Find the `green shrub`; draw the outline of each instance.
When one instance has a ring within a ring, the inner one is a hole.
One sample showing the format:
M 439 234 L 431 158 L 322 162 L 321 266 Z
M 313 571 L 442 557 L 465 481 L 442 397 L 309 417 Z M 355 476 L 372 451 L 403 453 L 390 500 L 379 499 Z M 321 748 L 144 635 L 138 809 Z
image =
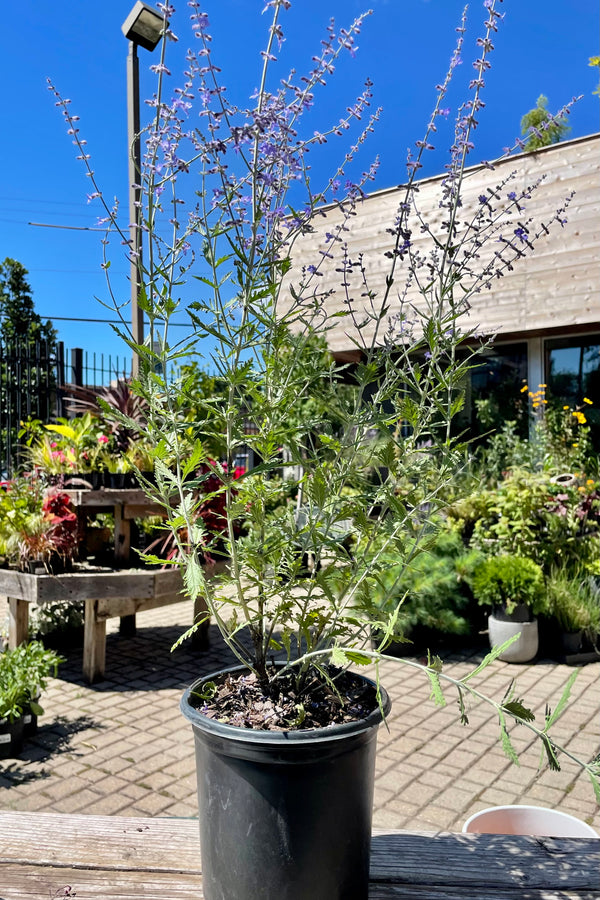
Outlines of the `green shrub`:
M 58 664 L 64 660 L 54 652 L 46 649 L 40 641 L 34 641 L 0 653 L 0 719 L 6 718 L 12 721 L 21 716 L 24 708 L 29 706 L 36 715 L 42 714 L 43 710 L 38 702 L 40 694 L 46 686 L 49 675 L 56 672 Z
M 584 573 L 574 577 L 560 570 L 554 570 L 547 582 L 548 602 L 548 610 L 564 633 L 583 632 L 592 639 L 600 635 L 600 591 L 594 578 Z
M 396 610 L 397 616 L 394 632 L 395 641 L 410 637 L 416 629 L 421 628 L 446 634 L 465 635 L 470 633 L 471 625 L 468 607 L 471 597 L 467 579 L 479 557 L 478 553 L 466 553 L 458 532 L 442 532 L 431 539 L 429 547 L 426 542 L 407 564 L 400 564 L 392 554 L 386 554 L 382 560 L 382 570 L 379 574 L 371 592 L 374 608 L 373 615 L 385 619 Z
M 480 606 L 503 606 L 508 614 L 512 613 L 518 604 L 525 604 L 535 616 L 544 612 L 547 606 L 545 595 L 543 571 L 540 566 L 531 559 L 513 555 L 505 555 L 487 558 L 476 570 L 471 580 L 473 593 Z

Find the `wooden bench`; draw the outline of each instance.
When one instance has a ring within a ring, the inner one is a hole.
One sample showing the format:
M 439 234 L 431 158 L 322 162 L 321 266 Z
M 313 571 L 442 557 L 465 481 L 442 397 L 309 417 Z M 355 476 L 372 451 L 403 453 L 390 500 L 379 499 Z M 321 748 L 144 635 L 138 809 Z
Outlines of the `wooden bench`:
M 17 812 L 0 812 L 0 897 L 5 900 L 48 900 L 67 897 L 130 900 L 199 900 L 203 896 L 198 824 L 195 820 L 169 818 L 138 818 Z M 369 900 L 556 900 L 598 900 L 600 896 L 600 840 L 475 834 L 387 832 L 372 836 Z M 310 899 L 310 871 L 301 875 L 307 885 L 306 897 Z
M 0 570 L 0 594 L 8 597 L 9 611 L 9 648 L 15 647 L 28 638 L 29 603 L 39 606 L 56 601 L 85 603 L 84 629 L 83 674 L 90 683 L 104 677 L 106 660 L 106 623 L 109 618 L 133 616 L 138 612 L 180 602 L 186 598 L 182 593 L 182 578 L 178 569 L 154 570 L 112 570 L 82 565 L 75 571 L 56 576 L 23 573 L 11 570 Z M 196 633 L 196 642 L 200 645 L 208 643 L 208 618 Z M 206 602 L 201 596 L 194 603 L 194 621 L 206 611 Z

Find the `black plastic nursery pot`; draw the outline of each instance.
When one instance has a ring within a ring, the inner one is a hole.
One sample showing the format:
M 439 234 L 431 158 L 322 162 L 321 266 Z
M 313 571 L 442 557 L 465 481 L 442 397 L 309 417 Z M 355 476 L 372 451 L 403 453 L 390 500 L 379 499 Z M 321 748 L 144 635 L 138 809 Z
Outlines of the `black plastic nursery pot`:
M 8 719 L 0 719 L 0 759 L 4 759 L 17 757 L 20 753 L 22 749 L 24 733 L 24 720 L 22 715 L 12 721 Z
M 203 887 L 204 900 L 363 900 L 367 900 L 376 743 L 377 729 L 382 720 L 379 708 L 363 720 L 309 730 L 275 732 L 244 729 L 207 718 L 191 704 L 191 695 L 222 672 L 200 678 L 185 692 L 180 705 L 183 713 L 194 727 Z M 392 705 L 387 694 L 381 689 L 383 710 L 387 714 Z

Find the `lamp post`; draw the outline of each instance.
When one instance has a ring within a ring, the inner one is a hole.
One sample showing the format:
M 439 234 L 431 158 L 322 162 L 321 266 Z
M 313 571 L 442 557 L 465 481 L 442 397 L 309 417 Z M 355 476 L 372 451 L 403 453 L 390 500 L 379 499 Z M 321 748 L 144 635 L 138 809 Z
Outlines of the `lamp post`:
M 140 0 L 137 1 L 122 26 L 123 33 L 129 42 L 129 48 L 127 62 L 127 106 L 129 157 L 128 175 L 129 179 L 130 262 L 131 317 L 133 342 L 142 345 L 144 338 L 143 310 L 139 307 L 139 295 L 141 284 L 142 244 L 141 219 L 141 174 L 139 63 L 137 52 L 138 46 L 150 51 L 154 50 L 162 37 L 163 19 L 156 11 Z M 132 374 L 135 378 L 139 372 L 139 354 L 134 351 L 132 357 Z

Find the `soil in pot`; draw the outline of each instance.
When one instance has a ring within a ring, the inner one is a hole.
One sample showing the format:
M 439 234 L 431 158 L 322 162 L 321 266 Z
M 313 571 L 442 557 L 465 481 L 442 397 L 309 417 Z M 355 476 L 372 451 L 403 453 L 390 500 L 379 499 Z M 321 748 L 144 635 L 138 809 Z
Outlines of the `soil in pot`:
M 257 684 L 245 670 L 238 669 L 199 680 L 184 695 L 181 709 L 192 724 L 195 737 L 204 897 L 211 900 L 367 900 L 376 737 L 381 718 L 373 682 L 354 675 L 347 685 L 349 703 L 337 715 L 337 724 L 321 725 L 330 716 L 332 703 L 325 690 L 312 706 L 310 697 L 301 703 L 311 725 L 300 715 L 298 698 L 285 691 L 277 697 L 252 698 Z M 207 683 L 211 683 L 228 709 L 224 718 L 258 722 L 259 727 L 241 727 L 220 721 L 220 712 L 197 695 L 206 692 Z M 383 710 L 390 710 L 389 697 L 382 691 Z M 287 729 L 291 714 L 302 727 Z

